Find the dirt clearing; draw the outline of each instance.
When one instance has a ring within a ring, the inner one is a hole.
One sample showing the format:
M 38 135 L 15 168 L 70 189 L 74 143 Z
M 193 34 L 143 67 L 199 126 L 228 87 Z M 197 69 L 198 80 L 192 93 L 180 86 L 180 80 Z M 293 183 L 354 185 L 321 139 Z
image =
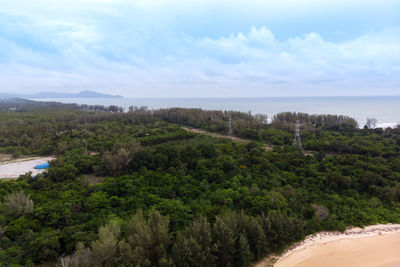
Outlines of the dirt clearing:
M 32 158 L 28 158 L 11 160 L 0 162 L 0 179 L 9 178 L 7 179 L 14 178 L 18 178 L 20 175 L 25 174 L 30 171 L 32 172 L 32 175 L 36 175 L 36 174 L 44 172 L 46 170 L 37 170 L 34 168 L 36 164 L 40 164 L 45 163 L 54 159 L 56 158 L 54 157 L 30 157 Z
M 225 135 L 220 134 L 206 131 L 206 130 L 194 128 L 184 127 L 181 128 L 187 131 L 194 133 L 207 135 L 213 137 L 219 138 L 230 139 L 230 140 L 242 143 L 246 143 L 245 144 L 250 142 L 250 140 L 242 139 L 237 137 Z M 264 146 L 263 144 L 263 148 L 268 151 L 272 151 L 273 149 L 273 147 L 269 145 L 265 144 Z
M 13 157 L 11 156 L 13 155 L 0 153 L 0 163 L 3 162 L 12 160 Z
M 103 183 L 105 179 L 105 177 L 101 177 L 90 174 L 88 174 L 83 176 L 84 181 L 88 183 L 90 185 L 97 185 Z

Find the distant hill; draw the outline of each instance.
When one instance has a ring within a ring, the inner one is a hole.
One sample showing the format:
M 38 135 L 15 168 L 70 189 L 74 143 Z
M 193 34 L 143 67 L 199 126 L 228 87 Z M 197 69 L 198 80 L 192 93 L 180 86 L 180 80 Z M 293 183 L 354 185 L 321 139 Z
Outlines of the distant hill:
M 92 91 L 82 91 L 78 93 L 67 93 L 47 92 L 41 92 L 34 95 L 30 96 L 30 98 L 123 98 L 123 96 L 117 95 L 112 95 L 99 93 Z
M 36 94 L 32 95 L 11 94 L 7 93 L 0 93 L 0 98 L 53 98 L 123 98 L 123 96 L 117 95 L 112 95 L 94 92 L 95 91 L 89 91 L 85 90 L 87 91 L 82 91 L 78 93 L 69 93 L 47 92 L 40 92 Z
M 0 93 L 0 99 L 6 99 L 18 97 L 16 94 L 2 93 Z

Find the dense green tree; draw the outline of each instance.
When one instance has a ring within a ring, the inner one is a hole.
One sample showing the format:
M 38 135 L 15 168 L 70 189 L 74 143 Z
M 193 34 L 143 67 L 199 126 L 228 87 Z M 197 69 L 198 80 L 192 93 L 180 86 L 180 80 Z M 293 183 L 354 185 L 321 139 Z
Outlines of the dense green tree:
M 24 214 L 28 214 L 33 212 L 34 204 L 34 203 L 30 196 L 26 195 L 23 191 L 18 191 L 10 194 L 4 197 L 4 201 L 5 205 L 10 213 L 18 216 Z
M 93 242 L 91 246 L 92 250 L 92 261 L 95 265 L 100 266 L 116 266 L 117 259 L 118 245 L 119 240 L 121 232 L 120 226 L 117 221 L 111 221 L 104 226 L 100 227 L 99 232 L 99 239 Z
M 194 266 L 202 267 L 209 266 L 214 262 L 215 258 L 212 254 L 212 236 L 211 227 L 208 221 L 205 217 L 199 217 L 194 220 L 190 226 L 181 233 L 178 233 L 173 247 L 173 251 L 174 261 L 176 265 L 181 266 Z
M 213 229 L 213 253 L 216 258 L 216 262 L 217 266 L 234 266 L 234 262 L 236 251 L 235 243 L 236 243 L 234 232 L 229 225 L 226 220 L 221 217 L 216 217 Z
M 157 211 L 151 211 L 147 220 L 144 218 L 143 214 L 140 210 L 128 223 L 128 242 L 132 250 L 132 259 L 134 259 L 135 265 L 144 266 L 166 266 L 168 263 L 167 250 L 170 242 L 169 229 L 169 219 L 164 217 Z
M 348 226 L 361 226 L 384 222 L 400 222 L 399 208 L 400 194 L 400 129 L 357 129 L 353 119 L 342 116 L 289 113 L 278 114 L 269 125 L 264 116 L 238 112 L 206 111 L 198 109 L 166 109 L 155 111 L 132 107 L 128 113 L 122 113 L 120 108 L 82 105 L 36 104 L 29 102 L 24 106 L 20 103 L 16 112 L 0 112 L 0 159 L 25 155 L 57 155 L 47 172 L 34 176 L 28 173 L 16 180 L 0 180 L 0 261 L 4 266 L 23 265 L 71 266 L 247 266 L 272 252 L 279 252 L 306 235 L 323 230 L 343 230 Z M 240 142 L 188 132 L 181 127 L 195 127 L 226 135 L 229 116 L 232 120 L 234 135 L 248 139 Z M 306 154 L 292 146 L 294 126 L 293 122 L 298 119 L 302 122 L 302 137 Z M 16 192 L 24 192 L 22 204 L 9 198 Z

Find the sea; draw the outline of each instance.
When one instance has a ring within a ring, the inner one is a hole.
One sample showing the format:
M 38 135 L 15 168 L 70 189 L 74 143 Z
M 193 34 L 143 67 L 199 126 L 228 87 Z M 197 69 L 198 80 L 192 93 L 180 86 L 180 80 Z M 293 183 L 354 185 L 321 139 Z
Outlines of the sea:
M 248 98 L 59 98 L 31 99 L 38 101 L 53 101 L 65 103 L 71 103 L 95 105 L 115 105 L 120 106 L 127 110 L 131 106 L 145 106 L 151 109 L 178 107 L 187 108 L 200 108 L 208 110 L 230 110 L 246 112 L 250 112 L 253 114 L 267 114 L 270 120 L 274 114 L 287 111 L 294 112 L 302 112 L 312 114 L 329 114 L 344 115 L 352 117 L 356 119 L 360 127 L 364 126 L 367 118 L 377 118 L 377 127 L 387 128 L 388 127 L 394 127 L 400 123 L 400 96 L 364 97 L 356 97 L 270 97 Z

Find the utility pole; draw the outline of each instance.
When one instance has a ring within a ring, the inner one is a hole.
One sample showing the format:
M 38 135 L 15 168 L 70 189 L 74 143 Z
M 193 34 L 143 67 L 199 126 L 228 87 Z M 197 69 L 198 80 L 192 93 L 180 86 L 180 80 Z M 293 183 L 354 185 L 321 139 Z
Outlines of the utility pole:
M 295 137 L 293 143 L 294 146 L 298 146 L 301 150 L 302 151 L 304 151 L 303 148 L 300 135 L 300 124 L 299 120 L 296 120 L 295 129 Z
M 232 122 L 231 115 L 229 114 L 228 129 L 228 136 L 233 136 L 232 127 Z

